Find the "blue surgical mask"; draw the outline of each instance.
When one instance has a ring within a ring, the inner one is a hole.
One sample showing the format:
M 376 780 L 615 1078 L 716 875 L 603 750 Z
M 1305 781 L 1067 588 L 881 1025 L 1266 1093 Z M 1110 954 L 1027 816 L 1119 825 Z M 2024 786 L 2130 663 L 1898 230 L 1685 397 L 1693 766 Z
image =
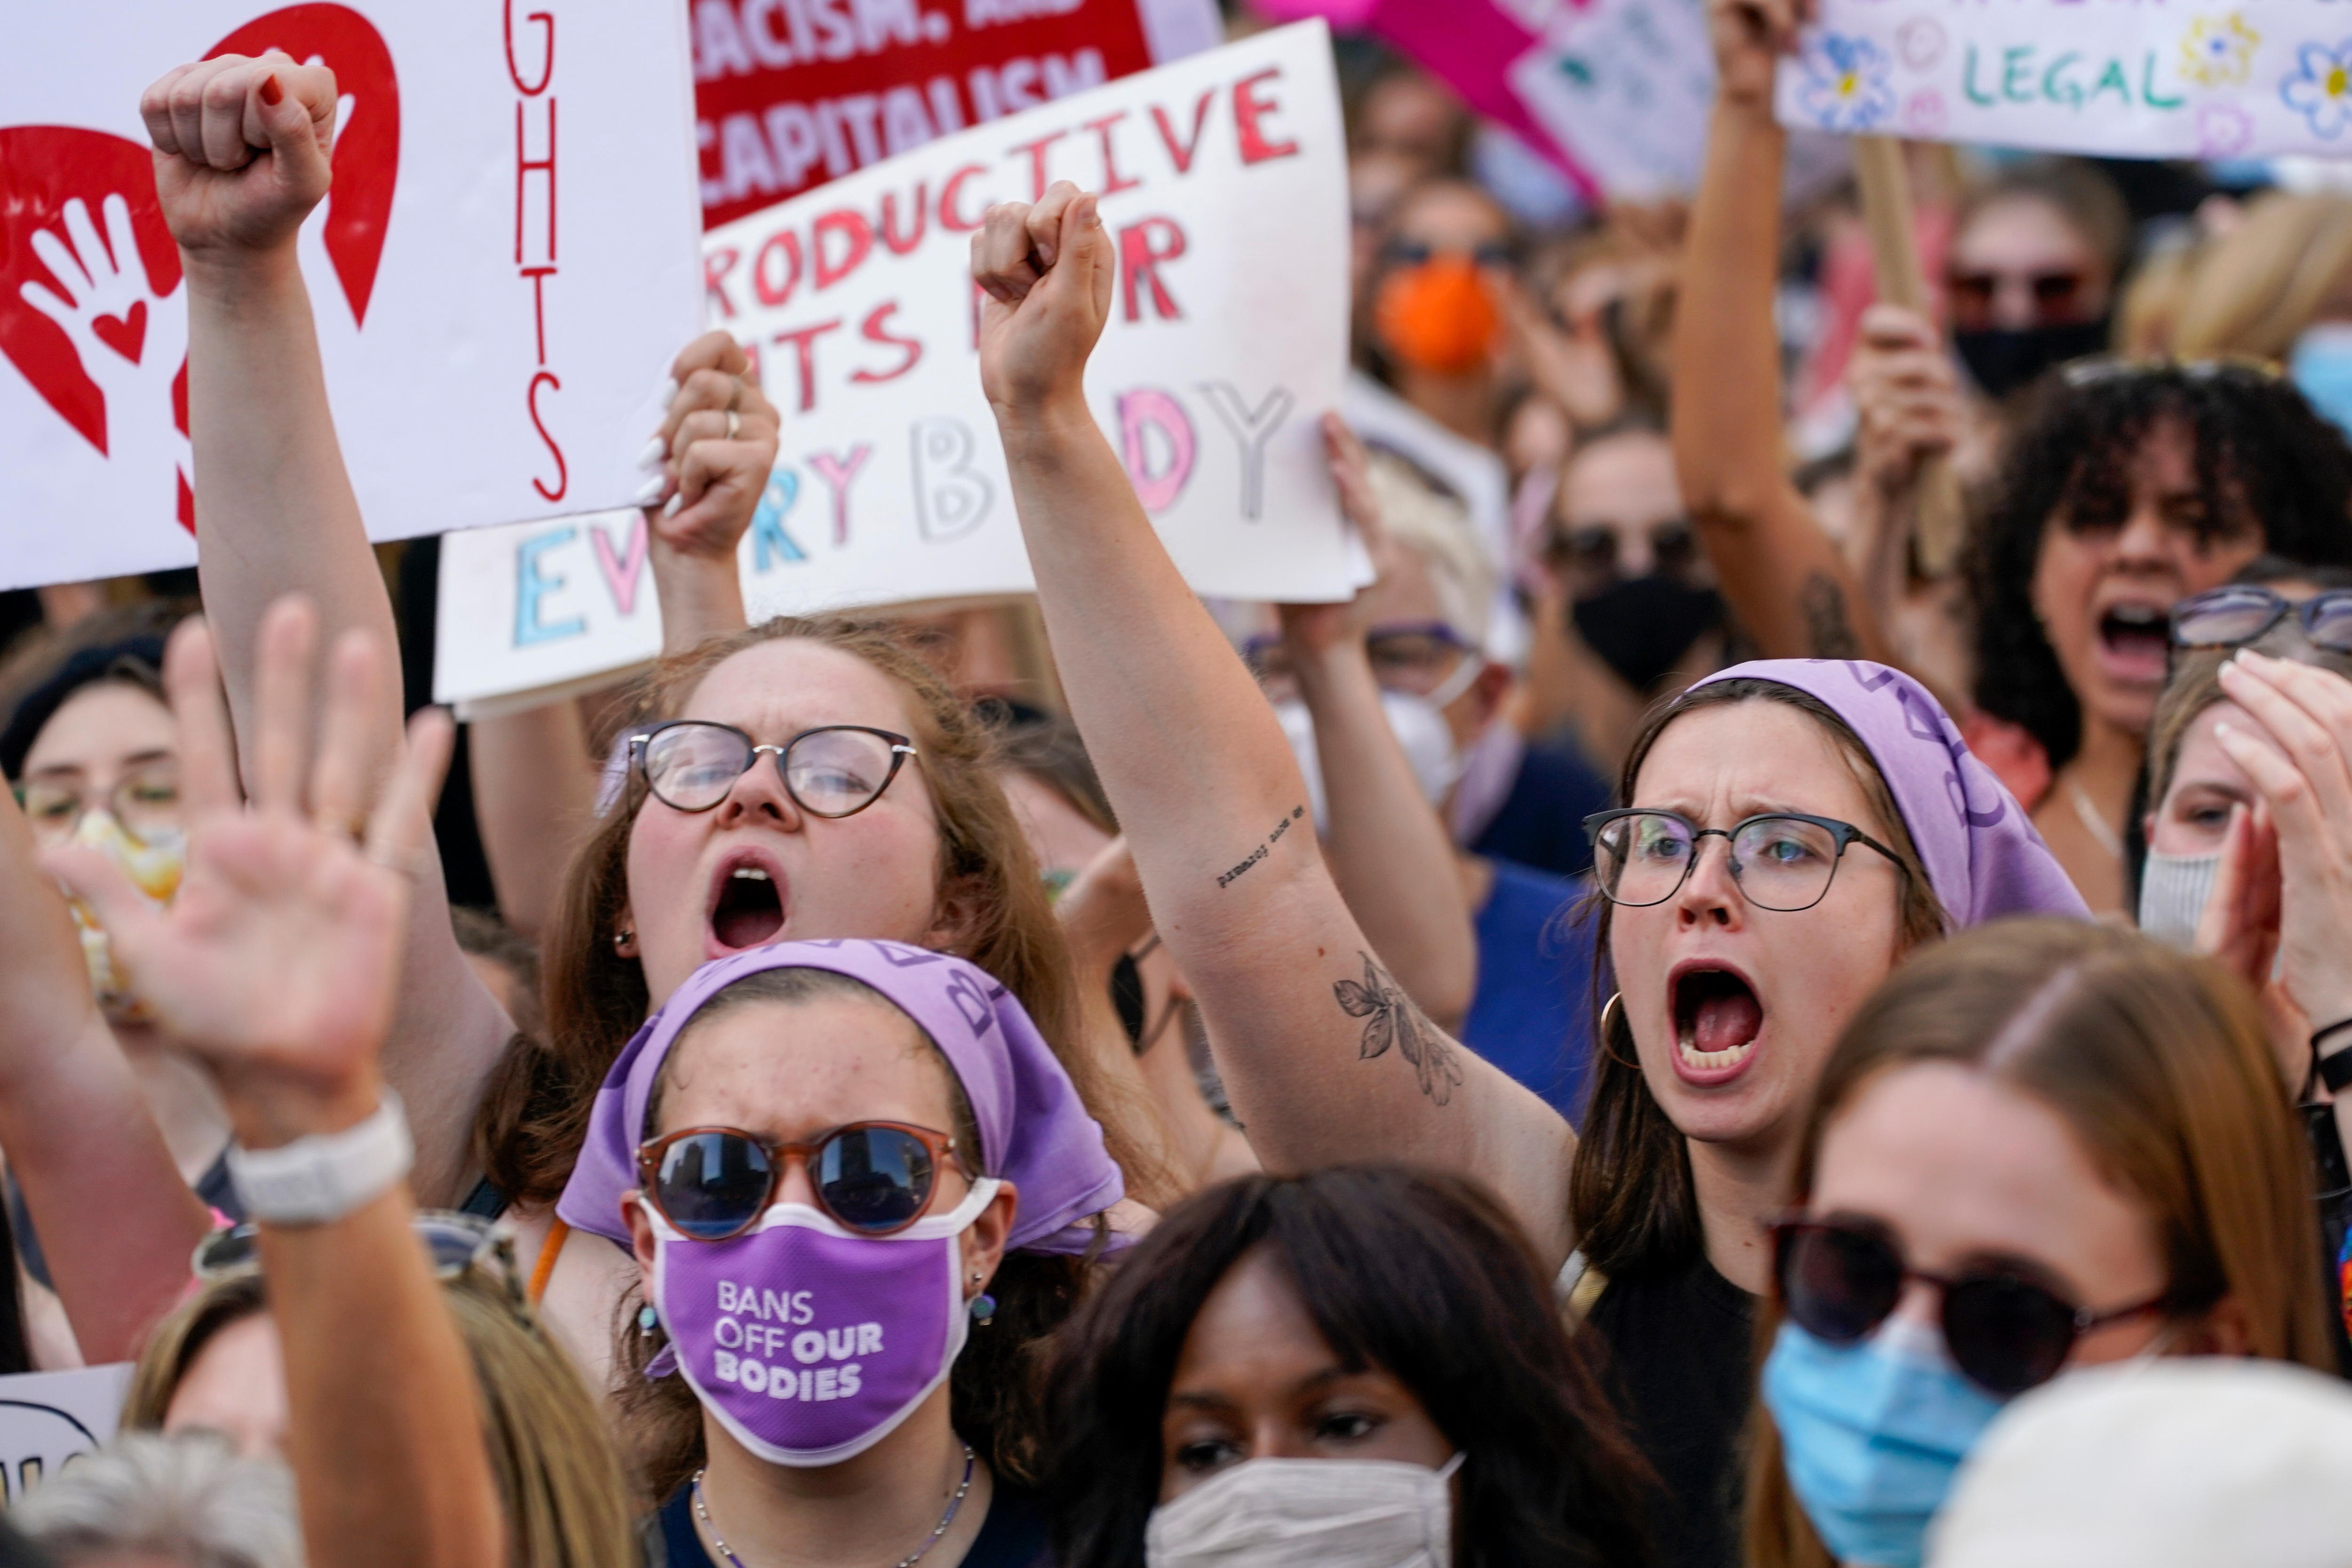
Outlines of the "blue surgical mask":
M 1791 1322 L 1782 1324 L 1764 1369 L 1761 1394 L 1780 1433 L 1789 1481 L 1823 1543 L 1841 1563 L 1883 1568 L 1920 1568 L 1927 1526 L 1948 1495 L 1958 1467 L 2003 1405 L 1953 1367 L 1935 1330 L 1904 1319 L 1893 1319 L 1859 1345 L 1841 1346 L 1816 1338 Z
M 2296 339 L 2289 357 L 2289 377 L 2319 413 L 2346 432 L 2352 435 L 2352 322 L 2328 322 L 2309 327 Z

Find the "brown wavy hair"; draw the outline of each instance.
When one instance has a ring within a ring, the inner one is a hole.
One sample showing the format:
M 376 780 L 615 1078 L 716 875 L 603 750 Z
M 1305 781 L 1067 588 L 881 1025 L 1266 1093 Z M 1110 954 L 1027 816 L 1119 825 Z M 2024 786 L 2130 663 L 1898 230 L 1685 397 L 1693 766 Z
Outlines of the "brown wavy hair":
M 1596 1017 L 1596 1051 L 1588 1100 L 1571 1167 L 1569 1205 L 1574 1234 L 1589 1267 L 1604 1277 L 1630 1277 L 1672 1269 L 1697 1256 L 1704 1242 L 1686 1142 L 1652 1093 L 1640 1068 L 1629 1024 L 1602 1002 Z M 1819 723 L 1835 743 L 1880 822 L 1905 873 L 1899 914 L 1906 952 L 1942 936 L 1948 922 L 1894 798 L 1867 747 L 1833 710 L 1809 694 L 1777 681 L 1746 677 L 1693 688 L 1654 710 L 1628 753 L 1616 793 L 1619 804 L 1631 804 L 1645 757 L 1672 721 L 1690 711 L 1759 700 L 1793 707 Z M 1607 963 L 1612 908 L 1602 900 L 1598 911 L 1598 952 Z M 1614 986 L 1594 986 L 1596 998 Z
M 2223 968 L 2113 926 L 2050 917 L 2000 921 L 1962 934 L 1902 968 L 1861 1008 L 1831 1056 L 1800 1145 L 1794 1184 L 1798 1203 L 1811 1192 L 1826 1127 L 1877 1077 L 1904 1065 L 1940 1061 L 1971 1068 L 2045 1104 L 2064 1121 L 2106 1177 L 2151 1210 L 2167 1268 L 2169 1317 L 2189 1321 L 2230 1297 L 2243 1312 L 2252 1354 L 2333 1373 L 2309 1150 L 2286 1100 L 2255 997 Z M 1760 1400 L 1751 1412 L 1746 1538 L 1749 1568 L 1832 1568 L 1832 1561 L 1787 1484 L 1778 1436 Z M 1769 1346 L 1780 1321 L 1777 1307 L 1759 1315 L 1759 1346 Z
M 712 639 L 657 665 L 635 688 L 625 706 L 633 724 L 675 714 L 710 672 L 738 652 L 774 640 L 802 638 L 863 659 L 902 689 L 920 767 L 935 804 L 939 835 L 938 909 L 953 913 L 963 937 L 950 950 L 1003 982 L 1026 1009 L 1103 1129 L 1109 1153 L 1127 1174 L 1130 1193 L 1148 1204 L 1160 1196 L 1135 1141 L 1139 1108 L 1122 1103 L 1085 1050 L 1070 959 L 1032 851 L 996 776 L 994 736 L 947 684 L 885 622 L 833 617 L 781 617 Z M 622 1047 L 645 1021 L 653 1005 L 639 961 L 615 952 L 613 938 L 627 902 L 626 859 L 632 826 L 649 793 L 633 768 L 618 802 L 602 816 L 571 864 L 544 945 L 544 1042 L 516 1037 L 490 1077 L 475 1122 L 475 1154 L 486 1174 L 511 1201 L 547 1204 L 560 1195 L 583 1142 L 595 1091 Z

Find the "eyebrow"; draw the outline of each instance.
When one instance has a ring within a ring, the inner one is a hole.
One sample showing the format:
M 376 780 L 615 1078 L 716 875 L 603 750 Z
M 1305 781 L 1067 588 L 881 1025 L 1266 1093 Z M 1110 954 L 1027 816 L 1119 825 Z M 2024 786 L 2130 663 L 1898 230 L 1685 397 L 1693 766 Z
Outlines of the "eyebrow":
M 1171 1391 L 1167 1402 L 1170 1408 L 1227 1413 L 1235 1408 L 1234 1401 L 1223 1394 L 1211 1391 Z M 1370 1368 L 1352 1373 L 1341 1366 L 1333 1363 L 1289 1384 L 1285 1392 L 1293 1394 L 1318 1393 L 1333 1384 L 1370 1373 Z

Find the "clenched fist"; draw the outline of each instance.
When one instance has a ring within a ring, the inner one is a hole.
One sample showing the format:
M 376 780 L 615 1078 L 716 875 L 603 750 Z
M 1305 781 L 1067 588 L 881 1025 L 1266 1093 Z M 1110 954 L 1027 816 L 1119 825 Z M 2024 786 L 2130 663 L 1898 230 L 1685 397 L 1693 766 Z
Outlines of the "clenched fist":
M 279 50 L 257 58 L 231 56 L 176 67 L 145 90 L 140 107 L 153 144 L 158 193 L 163 216 L 175 240 L 184 252 L 268 250 L 292 244 L 304 219 L 328 192 L 337 99 L 335 75 L 323 66 L 301 66 Z

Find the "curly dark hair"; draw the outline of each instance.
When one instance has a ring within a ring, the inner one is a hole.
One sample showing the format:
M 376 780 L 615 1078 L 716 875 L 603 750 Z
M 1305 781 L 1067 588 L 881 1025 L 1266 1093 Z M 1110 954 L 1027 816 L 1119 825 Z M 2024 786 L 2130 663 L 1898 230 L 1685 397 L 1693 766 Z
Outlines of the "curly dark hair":
M 1465 1568 L 1635 1568 L 1654 1561 L 1641 1523 L 1645 1473 L 1553 1305 L 1549 1277 L 1507 1212 L 1482 1186 L 1459 1177 L 1391 1165 L 1329 1168 L 1294 1177 L 1249 1175 L 1202 1191 L 1177 1206 L 1123 1259 L 1061 1334 L 1045 1384 L 1053 1405 L 1045 1484 L 1062 1568 L 1142 1568 L 1148 1519 L 1160 1493 L 1163 1414 L 1187 1335 L 1208 1296 L 1246 1253 L 1265 1244 L 1289 1278 L 1307 1312 L 1344 1367 L 1381 1369 L 1402 1382 L 1465 1459 L 1458 1479 L 1454 1561 Z
M 2352 564 L 2352 444 L 2287 381 L 2249 366 L 2166 364 L 2088 375 L 2053 374 L 2032 395 L 2005 463 L 2002 482 L 1972 542 L 1968 571 L 1976 616 L 1976 702 L 1984 711 L 2025 728 L 2044 749 L 2053 771 L 2070 761 L 2081 742 L 2082 709 L 2032 609 L 2032 589 L 2045 527 L 2062 510 L 2077 531 L 2117 528 L 2130 511 L 2131 465 L 2147 432 L 2160 421 L 2178 421 L 2193 438 L 2204 537 L 2220 537 L 2250 520 L 2262 530 L 2264 550 L 2314 565 Z

